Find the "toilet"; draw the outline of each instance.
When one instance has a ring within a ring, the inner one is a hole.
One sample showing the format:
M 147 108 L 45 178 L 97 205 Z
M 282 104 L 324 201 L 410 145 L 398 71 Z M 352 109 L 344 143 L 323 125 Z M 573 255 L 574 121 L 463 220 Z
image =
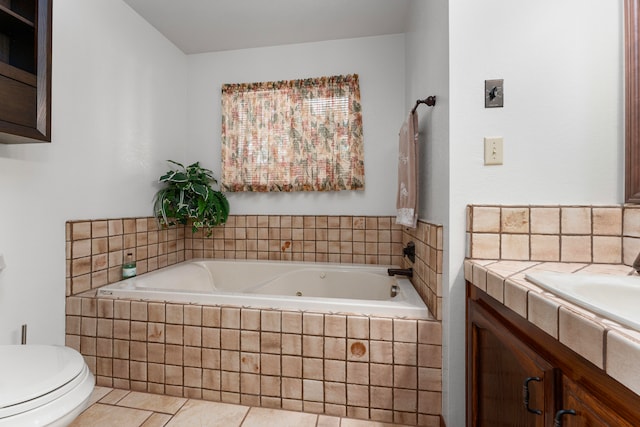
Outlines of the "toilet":
M 87 406 L 95 383 L 94 377 L 80 354 L 71 348 L 51 345 L 0 345 L 0 427 L 33 427 L 48 426 L 61 427 L 69 425 Z

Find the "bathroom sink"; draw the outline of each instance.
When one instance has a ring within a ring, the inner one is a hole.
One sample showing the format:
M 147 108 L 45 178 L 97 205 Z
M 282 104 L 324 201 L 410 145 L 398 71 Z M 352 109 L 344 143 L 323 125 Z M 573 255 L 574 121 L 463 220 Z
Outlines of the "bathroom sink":
M 533 272 L 525 275 L 526 279 L 546 290 L 556 295 L 603 317 L 607 318 L 630 328 L 640 331 L 640 276 L 595 275 L 543 272 Z

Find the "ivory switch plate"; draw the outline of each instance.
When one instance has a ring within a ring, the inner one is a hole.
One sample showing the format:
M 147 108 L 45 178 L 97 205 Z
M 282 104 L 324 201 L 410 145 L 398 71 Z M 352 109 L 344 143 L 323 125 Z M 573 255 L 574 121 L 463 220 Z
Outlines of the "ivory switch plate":
M 503 137 L 484 137 L 484 165 L 503 165 Z

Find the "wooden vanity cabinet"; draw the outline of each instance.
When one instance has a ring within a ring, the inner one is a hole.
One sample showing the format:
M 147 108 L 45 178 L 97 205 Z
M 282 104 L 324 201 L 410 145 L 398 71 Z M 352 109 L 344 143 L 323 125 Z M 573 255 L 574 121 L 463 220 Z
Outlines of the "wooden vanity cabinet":
M 623 427 L 636 427 L 640 424 L 632 424 L 616 413 L 615 408 L 607 407 L 593 395 L 566 376 L 562 375 L 562 400 L 561 407 L 571 409 L 575 411 L 575 415 L 571 414 L 566 414 L 562 416 L 562 426 L 571 427 L 595 427 L 600 426 Z M 636 411 L 640 411 L 639 407 Z
M 10 143 L 51 142 L 51 72 L 52 0 L 0 0 L 0 143 Z
M 469 426 L 508 426 L 541 427 L 549 425 L 548 420 L 553 418 L 557 404 L 553 401 L 557 372 L 553 366 L 517 337 L 498 319 L 479 304 L 469 304 L 468 343 L 467 358 L 469 391 L 467 400 L 469 421 Z
M 601 370 L 473 285 L 467 283 L 467 427 L 574 426 L 578 427 L 599 426 L 640 426 L 640 397 L 608 376 Z

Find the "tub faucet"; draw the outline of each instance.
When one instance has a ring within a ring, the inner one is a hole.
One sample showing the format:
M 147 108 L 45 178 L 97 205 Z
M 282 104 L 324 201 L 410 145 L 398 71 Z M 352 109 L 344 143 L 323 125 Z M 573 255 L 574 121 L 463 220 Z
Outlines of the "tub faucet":
M 390 268 L 387 271 L 389 276 L 399 275 L 408 277 L 410 279 L 413 275 L 413 268 L 402 269 L 398 269 Z

